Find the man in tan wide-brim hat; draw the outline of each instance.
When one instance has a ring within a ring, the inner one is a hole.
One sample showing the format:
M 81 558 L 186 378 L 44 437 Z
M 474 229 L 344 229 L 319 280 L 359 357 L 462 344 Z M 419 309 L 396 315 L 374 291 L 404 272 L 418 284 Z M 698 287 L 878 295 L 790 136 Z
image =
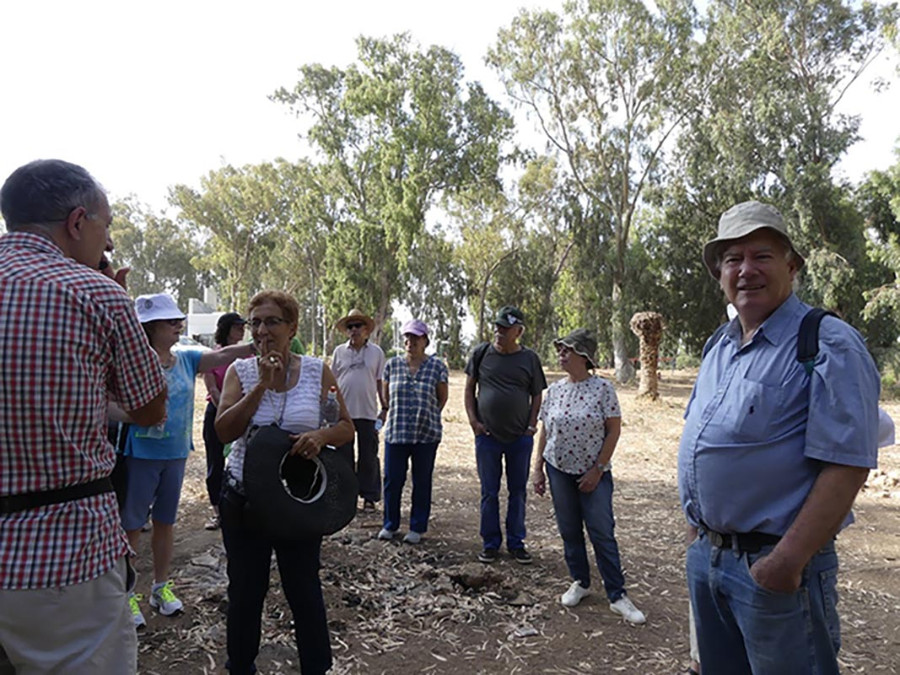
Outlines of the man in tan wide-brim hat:
M 334 327 L 349 336 L 347 342 L 336 347 L 332 357 L 332 367 L 347 408 L 353 420 L 356 432 L 356 460 L 355 465 L 364 512 L 375 512 L 375 504 L 381 500 L 381 474 L 378 456 L 378 438 L 376 421 L 383 423 L 387 406 L 383 396 L 382 378 L 385 362 L 384 353 L 378 345 L 370 343 L 368 339 L 375 326 L 374 320 L 359 309 L 352 309 L 348 314 L 337 321 Z
M 366 326 L 366 340 L 374 329 L 375 325 L 375 321 L 370 317 L 360 310 L 355 308 L 350 310 L 348 314 L 337 321 L 334 328 L 346 334 L 348 325 L 349 324 L 361 322 Z
M 838 566 L 833 537 L 853 520 L 850 511 L 854 498 L 877 461 L 879 374 L 861 336 L 842 320 L 828 315 L 820 322 L 815 361 L 805 365 L 798 360 L 801 324 L 812 308 L 795 296 L 792 283 L 805 261 L 793 245 L 783 216 L 772 206 L 751 200 L 732 207 L 721 216 L 716 237 L 704 246 L 703 261 L 738 315 L 709 341 L 687 409 L 678 458 L 678 479 L 681 502 L 694 539 L 687 552 L 687 577 L 703 672 L 754 673 L 838 673 L 839 625 L 835 587 Z

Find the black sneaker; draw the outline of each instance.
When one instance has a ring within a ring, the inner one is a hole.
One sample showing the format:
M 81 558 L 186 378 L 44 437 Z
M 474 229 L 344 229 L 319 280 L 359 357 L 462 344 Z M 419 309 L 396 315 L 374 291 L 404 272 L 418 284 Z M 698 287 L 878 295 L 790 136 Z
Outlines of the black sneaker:
M 522 548 L 514 549 L 510 551 L 510 554 L 517 563 L 525 565 L 531 564 L 533 560 L 532 556 L 531 556 L 524 547 Z
M 478 559 L 480 562 L 489 564 L 498 561 L 499 553 L 497 549 L 490 548 L 486 548 L 478 555 Z

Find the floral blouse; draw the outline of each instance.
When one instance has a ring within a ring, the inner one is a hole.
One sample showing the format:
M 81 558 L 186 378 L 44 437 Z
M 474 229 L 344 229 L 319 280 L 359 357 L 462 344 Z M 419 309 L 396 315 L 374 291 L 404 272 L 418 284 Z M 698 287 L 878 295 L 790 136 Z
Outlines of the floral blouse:
M 610 382 L 596 375 L 592 375 L 585 380 L 571 383 L 566 377 L 554 383 L 546 390 L 538 417 L 543 422 L 546 441 L 543 457 L 553 467 L 565 473 L 580 475 L 591 469 L 601 450 L 605 436 L 605 423 L 608 418 L 622 417 L 614 386 Z M 607 470 L 611 467 L 611 463 L 603 467 Z

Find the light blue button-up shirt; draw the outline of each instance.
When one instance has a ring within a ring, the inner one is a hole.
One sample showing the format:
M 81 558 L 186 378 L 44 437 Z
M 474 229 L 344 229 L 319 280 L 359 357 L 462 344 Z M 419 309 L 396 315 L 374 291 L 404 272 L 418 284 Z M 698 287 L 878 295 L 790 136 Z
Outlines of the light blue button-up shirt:
M 750 342 L 742 346 L 739 319 L 735 319 L 703 360 L 686 412 L 678 459 L 679 494 L 689 523 L 723 533 L 760 532 L 782 536 L 796 517 L 820 471 L 822 462 L 871 468 L 877 465 L 879 375 L 860 335 L 848 324 L 826 315 L 819 328 L 819 350 L 811 377 L 796 359 L 797 339 L 801 320 L 810 308 L 793 294 L 761 325 Z M 853 522 L 850 514 L 842 526 Z

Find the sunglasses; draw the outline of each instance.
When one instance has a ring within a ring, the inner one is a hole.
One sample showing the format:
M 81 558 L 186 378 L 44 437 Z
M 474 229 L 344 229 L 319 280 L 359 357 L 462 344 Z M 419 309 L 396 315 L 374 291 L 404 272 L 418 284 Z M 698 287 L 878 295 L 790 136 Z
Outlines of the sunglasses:
M 363 323 L 347 323 L 346 326 L 348 330 L 360 328 L 364 327 L 367 324 Z

